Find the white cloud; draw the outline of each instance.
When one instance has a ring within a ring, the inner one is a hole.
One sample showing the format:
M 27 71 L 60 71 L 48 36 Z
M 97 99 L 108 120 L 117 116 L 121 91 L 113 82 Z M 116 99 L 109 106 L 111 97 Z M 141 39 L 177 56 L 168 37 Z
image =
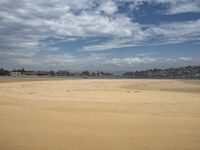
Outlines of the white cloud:
M 20 64 L 50 64 L 64 65 L 70 63 L 81 62 L 76 58 L 68 54 L 63 56 L 59 55 L 46 55 L 43 60 L 34 58 L 42 51 L 58 51 L 60 50 L 57 44 L 62 41 L 69 42 L 81 39 L 105 37 L 108 41 L 101 42 L 87 43 L 79 50 L 84 51 L 102 51 L 110 49 L 130 47 L 143 45 L 149 41 L 155 39 L 151 44 L 158 43 L 162 44 L 169 43 L 177 43 L 189 41 L 200 42 L 200 20 L 168 23 L 163 23 L 159 25 L 142 25 L 136 22 L 130 17 L 124 14 L 118 12 L 118 8 L 119 2 L 133 2 L 130 4 L 131 9 L 136 9 L 145 2 L 152 3 L 156 3 L 169 4 L 169 8 L 164 14 L 174 14 L 186 12 L 199 12 L 200 2 L 193 0 L 107 0 L 80 0 L 30 0 L 0 0 L 0 55 L 13 60 Z M 118 62 L 122 64 L 144 63 L 145 62 L 152 61 L 154 60 L 135 57 L 133 58 L 123 58 L 125 59 L 115 58 L 111 59 L 110 62 Z M 85 59 L 92 60 L 103 59 L 105 58 L 90 56 L 80 60 L 86 63 L 90 63 Z
M 189 38 L 194 37 L 194 32 L 198 33 L 199 25 L 199 21 L 174 23 L 168 23 L 165 25 L 156 26 L 152 29 L 149 26 L 145 31 L 141 25 L 131 20 L 133 19 L 121 14 L 112 14 L 117 12 L 117 2 L 123 2 L 120 0 L 99 1 L 91 0 L 74 1 L 64 0 L 57 0 L 41 1 L 37 0 L 31 1 L 27 1 L 17 0 L 17 3 L 7 0 L 9 1 L 0 1 L 0 20 L 1 46 L 6 43 L 11 43 L 10 49 L 8 44 L 6 50 L 16 52 L 13 48 L 20 50 L 27 49 L 33 54 L 43 49 L 58 50 L 56 47 L 51 48 L 44 44 L 45 39 L 49 37 L 69 39 L 73 38 L 74 40 L 78 38 L 97 37 L 101 36 L 110 37 L 110 40 L 105 43 L 83 47 L 83 50 L 93 51 L 91 50 L 102 50 L 114 48 L 128 47 L 138 45 L 138 42 L 143 42 L 150 38 L 155 36 L 158 34 L 165 36 L 169 39 L 169 35 L 173 41 L 184 41 L 182 38 L 186 40 Z M 153 0 L 149 1 L 145 0 L 126 0 L 126 2 L 134 2 L 131 4 L 137 6 L 145 2 L 167 3 L 171 4 L 168 12 L 175 8 L 179 9 L 178 5 L 186 11 L 186 6 L 194 10 L 193 6 L 198 7 L 199 2 L 185 0 L 181 1 L 177 0 Z M 108 16 L 99 13 L 98 10 L 101 10 L 108 14 Z M 148 33 L 147 31 L 149 28 L 152 30 Z M 2 47 L 1 51 L 6 48 Z M 104 44 L 106 48 L 102 48 Z
M 171 4 L 171 5 L 169 9 L 166 13 L 167 14 L 174 14 L 193 12 L 192 13 L 200 12 L 200 1 L 196 0 L 197 1 L 190 0 L 190 1 L 188 0 L 186 1 L 175 1 L 172 3 Z
M 191 64 L 191 63 L 193 59 L 192 57 L 176 57 L 172 58 L 162 57 L 162 58 L 151 56 L 149 56 L 153 54 L 149 53 L 141 54 L 142 53 L 137 54 L 134 56 L 129 56 L 121 58 L 122 57 L 113 57 L 113 55 L 108 53 L 91 53 L 90 55 L 82 57 L 77 57 L 73 55 L 68 53 L 63 53 L 65 54 L 57 55 L 48 55 L 41 58 L 43 59 L 33 58 L 14 58 L 13 61 L 17 64 L 26 68 L 29 67 L 37 67 L 50 68 L 54 70 L 63 69 L 84 70 L 88 70 L 92 71 L 103 70 L 112 71 L 121 70 L 135 70 L 135 69 L 139 70 L 149 68 L 153 68 L 156 66 L 159 68 L 165 66 L 170 67 L 186 65 Z
M 168 58 L 162 57 L 164 58 L 155 57 L 151 57 L 147 56 L 149 54 L 145 54 L 146 56 L 143 56 L 137 55 L 134 57 L 117 58 L 115 58 L 107 59 L 104 63 L 108 65 L 121 66 L 130 66 L 134 67 L 134 65 L 145 66 L 152 66 L 156 64 L 163 64 L 167 65 L 174 64 L 176 61 L 176 64 L 186 64 L 192 61 L 193 59 L 190 57 L 182 57 Z
M 147 64 L 158 61 L 154 58 L 146 57 L 128 57 L 126 58 L 113 58 L 109 60 L 107 60 L 106 59 L 105 64 L 110 64 L 120 66 L 127 65 L 142 64 Z
M 75 60 L 74 56 L 73 56 L 69 54 L 64 54 L 62 55 L 47 55 L 47 57 L 44 61 L 44 62 L 49 63 L 49 62 L 58 63 L 64 64 L 67 63 L 74 62 Z
M 149 31 L 153 36 L 154 37 L 158 37 L 159 42 L 163 42 L 164 44 L 169 43 L 181 43 L 186 41 L 199 40 L 200 32 L 199 28 L 200 30 L 200 20 L 195 20 L 197 21 L 191 21 L 177 22 L 167 23 L 163 23 L 157 26 L 152 27 L 148 29 Z
M 169 15 L 173 14 L 186 13 L 190 12 L 193 13 L 200 12 L 200 1 L 198 0 L 116 0 L 119 1 L 133 2 L 131 3 L 130 3 L 129 7 L 131 10 L 136 9 L 138 9 L 138 6 L 142 5 L 145 2 L 150 4 L 154 3 L 167 5 L 165 4 L 168 4 L 169 5 L 167 10 L 166 10 L 165 14 L 171 14 Z
M 87 46 L 85 46 L 79 50 L 83 51 L 103 51 L 111 49 L 121 48 L 130 47 L 136 46 L 136 41 L 135 41 L 131 39 L 117 39 L 113 40 L 114 39 L 107 41 L 109 42 L 105 42 L 98 44 L 91 45 Z
M 51 48 L 46 46 L 45 40 L 50 37 L 54 38 L 67 39 L 73 38 L 73 39 L 93 37 L 103 36 L 107 37 L 116 38 L 131 38 L 133 42 L 143 39 L 144 34 L 139 24 L 132 22 L 130 18 L 124 15 L 120 14 L 113 16 L 107 16 L 96 12 L 93 8 L 95 6 L 94 1 L 90 0 L 85 0 L 80 2 L 77 2 L 78 6 L 75 6 L 76 2 L 66 1 L 59 1 L 55 0 L 45 1 L 41 2 L 37 0 L 33 1 L 26 1 L 18 0 L 18 3 L 16 5 L 10 1 L 4 2 L 6 3 L 0 2 L 0 12 L 1 26 L 0 30 L 1 36 L 1 52 L 2 50 L 6 53 L 9 51 L 11 51 L 17 55 L 18 52 L 26 50 L 31 52 L 31 54 L 35 54 L 44 49 L 59 50 L 55 47 Z M 110 15 L 117 11 L 117 5 L 112 1 L 102 1 L 101 5 L 98 7 Z M 7 47 L 5 52 L 4 43 L 11 43 L 11 45 L 6 44 Z M 78 14 L 75 12 L 78 11 Z M 13 47 L 15 47 L 16 51 Z
M 190 57 L 179 57 L 178 60 L 185 61 L 191 61 L 193 59 Z
M 49 55 L 45 56 L 41 59 L 38 60 L 38 58 L 13 58 L 14 61 L 18 64 L 26 66 L 44 66 L 49 67 L 62 66 L 60 67 L 64 66 L 68 66 L 70 64 L 74 63 L 77 59 L 73 56 L 70 54 L 66 53 L 62 55 Z
M 101 4 L 99 8 L 99 10 L 100 10 L 106 13 L 111 15 L 115 13 L 118 9 L 116 3 L 114 1 L 110 0 L 109 1 L 105 1 L 107 2 Z
M 199 41 L 200 33 L 200 20 L 196 20 L 197 21 L 172 22 L 170 23 L 161 23 L 160 25 L 154 26 L 156 25 L 151 25 L 145 30 L 141 30 L 141 29 L 138 24 L 138 28 L 134 33 L 133 31 L 134 36 L 130 37 L 119 38 L 111 39 L 106 42 L 91 45 L 87 46 L 85 46 L 80 50 L 87 51 L 103 51 L 105 50 L 118 48 L 133 47 L 143 45 L 163 45 L 173 43 L 182 43 L 188 41 Z M 157 39 L 152 42 L 148 43 L 149 40 L 154 38 L 155 39 Z M 135 27 L 137 27 L 136 24 Z

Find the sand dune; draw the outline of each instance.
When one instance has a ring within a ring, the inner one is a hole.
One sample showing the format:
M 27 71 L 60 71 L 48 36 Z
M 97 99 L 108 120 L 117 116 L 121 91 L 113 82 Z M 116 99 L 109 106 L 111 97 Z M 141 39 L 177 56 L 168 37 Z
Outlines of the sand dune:
M 200 81 L 162 80 L 65 80 L 56 80 L 44 79 L 47 81 L 33 79 L 32 82 L 26 82 L 30 80 L 14 79 L 11 83 L 5 78 L 0 80 L 0 150 L 42 150 L 46 149 L 51 150 L 200 150 Z

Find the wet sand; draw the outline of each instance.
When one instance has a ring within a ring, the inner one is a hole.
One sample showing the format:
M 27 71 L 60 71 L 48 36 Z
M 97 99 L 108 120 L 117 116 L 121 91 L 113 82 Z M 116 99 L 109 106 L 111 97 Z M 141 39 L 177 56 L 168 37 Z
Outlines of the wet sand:
M 45 81 L 41 79 L 26 80 L 14 78 L 12 79 L 0 78 L 0 150 L 95 150 L 200 150 L 200 81 L 162 80 L 59 80 L 45 79 Z

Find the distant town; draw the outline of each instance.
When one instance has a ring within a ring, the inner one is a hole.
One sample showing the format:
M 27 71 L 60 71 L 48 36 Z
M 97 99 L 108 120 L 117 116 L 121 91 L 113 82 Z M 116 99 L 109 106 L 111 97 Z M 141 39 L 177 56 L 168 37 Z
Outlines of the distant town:
M 125 72 L 119 75 L 120 74 L 116 75 L 114 73 L 110 72 L 97 71 L 95 72 L 86 71 L 80 72 L 72 72 L 69 70 L 64 70 L 52 71 L 54 70 L 48 71 L 41 71 L 27 70 L 23 68 L 21 69 L 5 70 L 7 69 L 0 68 L 0 76 L 22 77 L 58 77 L 85 78 L 116 78 L 141 79 L 146 79 L 144 78 L 151 79 L 200 79 L 200 66 L 187 66 L 185 67 L 174 68 L 162 69 L 151 69 L 140 71 L 135 71 Z

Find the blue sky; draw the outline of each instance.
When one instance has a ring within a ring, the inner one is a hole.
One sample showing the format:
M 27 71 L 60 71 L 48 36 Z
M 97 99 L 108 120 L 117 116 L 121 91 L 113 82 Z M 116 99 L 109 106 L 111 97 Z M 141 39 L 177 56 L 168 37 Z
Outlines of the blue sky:
M 91 71 L 101 70 L 108 71 L 130 71 L 147 69 L 152 68 L 163 68 L 176 67 L 190 65 L 200 65 L 200 0 L 42 0 L 0 0 L 0 67 L 11 69 L 24 67 L 26 69 L 54 70 L 65 69 L 70 69 L 74 71 L 90 70 Z

